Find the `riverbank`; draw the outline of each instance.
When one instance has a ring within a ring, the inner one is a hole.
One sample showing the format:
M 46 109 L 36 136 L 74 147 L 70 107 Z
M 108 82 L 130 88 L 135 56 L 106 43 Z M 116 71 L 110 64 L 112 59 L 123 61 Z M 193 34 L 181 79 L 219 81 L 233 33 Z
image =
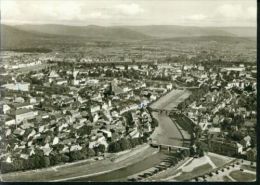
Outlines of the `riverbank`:
M 82 177 L 83 176 L 93 176 L 99 173 L 105 172 L 104 173 L 124 167 L 133 163 L 136 163 L 154 154 L 154 152 L 157 152 L 157 149 L 149 147 L 148 143 L 136 147 L 130 150 L 120 153 L 116 154 L 112 154 L 105 159 L 97 161 L 93 158 L 82 161 L 78 161 L 73 163 L 69 163 L 42 169 L 20 172 L 16 172 L 5 174 L 1 174 L 0 177 L 3 181 L 55 181 L 74 180 Z M 115 159 L 112 161 L 111 159 Z M 74 175 L 77 174 L 77 176 Z

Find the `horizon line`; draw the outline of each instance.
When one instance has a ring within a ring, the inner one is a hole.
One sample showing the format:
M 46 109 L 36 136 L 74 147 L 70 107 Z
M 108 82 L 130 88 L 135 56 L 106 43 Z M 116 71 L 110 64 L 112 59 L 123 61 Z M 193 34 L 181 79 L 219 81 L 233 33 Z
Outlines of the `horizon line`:
M 63 26 L 80 27 L 94 26 L 105 27 L 127 27 L 131 26 L 135 27 L 150 26 L 171 26 L 188 27 L 199 27 L 204 28 L 202 27 L 209 28 L 220 28 L 227 27 L 225 28 L 232 27 L 251 28 L 257 28 L 257 26 L 223 26 L 201 26 L 197 25 L 197 26 L 190 25 L 186 25 L 170 24 L 152 24 L 134 25 L 101 25 L 95 24 L 77 25 L 70 24 L 54 23 L 14 23 L 16 24 L 10 23 L 5 23 L 1 22 L 1 25 L 15 26 L 26 25 L 56 25 Z

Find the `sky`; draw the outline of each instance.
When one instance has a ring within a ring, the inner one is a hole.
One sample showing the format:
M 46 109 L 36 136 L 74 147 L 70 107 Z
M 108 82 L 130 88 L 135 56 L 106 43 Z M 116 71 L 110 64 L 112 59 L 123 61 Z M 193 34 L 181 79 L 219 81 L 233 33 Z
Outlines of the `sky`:
M 78 25 L 99 25 L 104 26 L 137 25 L 172 25 L 195 26 L 256 26 L 257 8 L 256 0 L 1 0 L 0 4 L 1 16 L 1 22 L 7 24 L 55 24 Z

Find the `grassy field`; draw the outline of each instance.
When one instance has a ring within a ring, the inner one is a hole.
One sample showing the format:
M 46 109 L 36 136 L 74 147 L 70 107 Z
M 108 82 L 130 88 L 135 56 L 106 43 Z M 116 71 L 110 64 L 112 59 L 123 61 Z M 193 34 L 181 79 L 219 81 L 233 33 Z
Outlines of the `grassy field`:
M 227 162 L 222 159 L 218 158 L 214 156 L 209 156 L 211 160 L 217 167 L 222 166 Z
M 182 181 L 190 179 L 197 176 L 205 174 L 207 172 L 212 169 L 211 165 L 209 164 L 204 164 L 204 165 L 194 168 L 192 171 L 187 173 L 188 172 L 183 172 L 180 176 L 176 177 L 175 180 Z
M 232 182 L 232 180 L 227 176 L 223 176 L 223 181 L 226 182 Z
M 192 160 L 188 162 L 185 166 L 187 166 L 191 164 L 193 160 Z
M 218 167 L 222 166 L 231 160 L 230 158 L 226 157 L 223 156 L 222 158 L 222 156 L 209 153 L 208 152 L 208 156 L 214 164 Z
M 252 181 L 256 179 L 256 176 L 253 174 L 248 173 L 237 170 L 236 171 L 232 171 L 229 175 L 236 180 L 240 182 Z
M 247 165 L 242 165 L 241 168 L 247 170 L 256 172 L 254 171 L 256 171 L 256 167 L 254 167 Z

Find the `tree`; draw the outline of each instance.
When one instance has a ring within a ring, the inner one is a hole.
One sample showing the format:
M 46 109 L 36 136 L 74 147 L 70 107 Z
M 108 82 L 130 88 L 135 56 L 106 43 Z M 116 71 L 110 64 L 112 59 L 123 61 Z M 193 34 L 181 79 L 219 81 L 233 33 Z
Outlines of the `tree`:
M 131 141 L 133 147 L 134 147 L 140 144 L 138 138 L 132 138 Z
M 9 163 L 5 162 L 2 161 L 1 164 L 1 173 L 6 173 L 10 172 L 15 171 L 15 167 L 14 167 L 13 163 Z
M 190 152 L 189 150 L 190 156 L 194 156 L 195 155 L 195 151 L 193 147 L 190 147 Z
M 196 143 L 197 148 L 196 151 L 197 149 L 197 153 L 200 157 L 204 156 L 204 152 L 208 152 L 208 145 L 205 143 L 199 141 L 197 142 Z
M 26 170 L 26 169 L 24 165 L 24 160 L 22 159 L 16 159 L 13 161 L 13 165 L 14 169 L 13 170 L 15 171 Z
M 45 166 L 44 156 L 36 155 L 32 155 L 34 156 L 30 156 L 32 157 L 28 159 L 30 159 L 31 169 L 42 168 Z
M 194 128 L 194 131 L 196 135 L 196 138 L 200 138 L 201 134 L 202 131 L 200 126 L 198 125 L 197 124 Z
M 85 159 L 86 157 L 82 151 L 80 150 L 76 150 L 78 151 L 72 151 L 69 153 L 69 157 L 70 161 L 75 161 Z
M 199 157 L 203 157 L 204 156 L 204 152 L 200 147 L 199 149 L 198 147 L 197 152 L 199 155 Z
M 240 142 L 243 138 L 243 134 L 239 131 L 235 131 L 231 133 L 231 138 L 236 141 Z
M 82 128 L 78 130 L 78 134 L 81 135 L 86 135 L 84 134 L 90 135 L 93 127 L 92 126 L 84 125 L 85 126 L 81 127 Z
M 87 154 L 88 152 L 88 157 L 92 157 L 95 156 L 95 151 L 93 149 L 89 148 L 88 147 Z
M 70 161 L 70 159 L 68 155 L 66 154 L 61 154 L 60 153 L 61 161 L 65 163 Z
M 183 155 L 186 157 L 190 156 L 190 151 L 188 150 L 182 150 Z
M 143 144 L 143 138 L 140 138 L 139 136 L 138 140 L 139 144 Z
M 121 151 L 121 149 L 120 144 L 116 141 L 117 142 L 113 142 L 109 144 L 108 148 L 108 152 L 115 153 Z
M 126 124 L 130 126 L 131 126 L 135 125 L 133 123 L 133 119 L 132 115 L 130 111 L 126 112 L 122 115 L 124 116 L 126 120 Z
M 157 119 L 153 118 L 152 117 L 151 127 L 154 128 L 158 126 L 158 122 Z
M 127 139 L 123 138 L 120 140 L 119 139 L 119 143 L 121 151 L 126 150 L 130 148 L 130 145 Z
M 99 144 L 98 148 L 99 152 L 104 153 L 106 148 L 105 145 L 101 144 Z
M 50 160 L 49 156 L 44 156 L 44 167 L 49 167 L 50 165 Z
M 53 153 L 53 154 L 49 156 L 50 160 L 50 162 L 51 166 L 59 164 L 62 162 L 63 162 L 62 159 L 61 155 L 60 155 L 57 153 Z

